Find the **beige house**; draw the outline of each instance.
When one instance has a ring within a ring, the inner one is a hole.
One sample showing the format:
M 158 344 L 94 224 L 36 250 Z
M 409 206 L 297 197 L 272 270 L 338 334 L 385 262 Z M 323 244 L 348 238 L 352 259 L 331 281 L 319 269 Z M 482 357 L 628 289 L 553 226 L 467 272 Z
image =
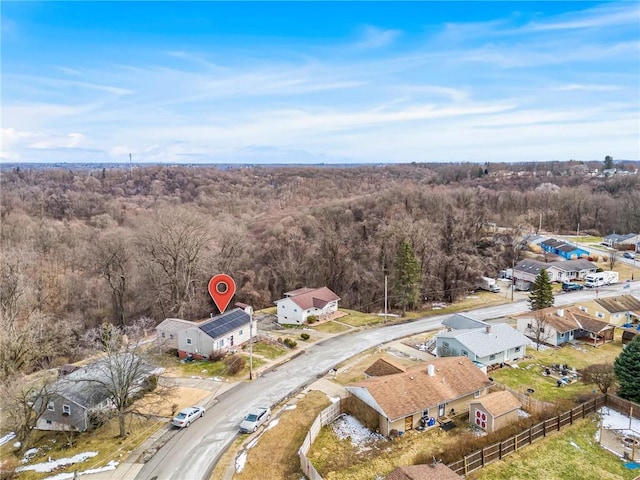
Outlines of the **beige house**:
M 578 303 L 578 308 L 589 315 L 605 322 L 618 326 L 629 323 L 636 323 L 640 322 L 640 300 L 632 295 L 628 294 L 612 297 L 597 299 L 591 301 Z
M 570 307 L 564 308 L 550 307 L 548 308 L 524 313 L 516 317 L 518 331 L 535 341 L 553 346 L 559 346 L 577 340 L 589 343 L 596 346 L 613 341 L 615 326 L 604 321 L 595 319 L 577 307 Z
M 420 420 L 424 417 L 437 418 L 451 416 L 468 411 L 470 401 L 486 395 L 493 382 L 467 357 L 447 357 L 434 359 L 427 365 L 416 366 L 400 373 L 371 378 L 345 387 L 356 399 L 355 411 L 359 410 L 366 419 L 365 424 L 378 423 L 374 426 L 384 435 L 389 436 L 392 429 L 401 432 L 413 429 L 420 424 Z
M 498 391 L 490 394 L 470 402 L 469 407 L 469 422 L 476 425 L 489 433 L 493 432 L 518 420 L 518 411 L 521 407 L 521 404 L 515 396 L 508 391 Z

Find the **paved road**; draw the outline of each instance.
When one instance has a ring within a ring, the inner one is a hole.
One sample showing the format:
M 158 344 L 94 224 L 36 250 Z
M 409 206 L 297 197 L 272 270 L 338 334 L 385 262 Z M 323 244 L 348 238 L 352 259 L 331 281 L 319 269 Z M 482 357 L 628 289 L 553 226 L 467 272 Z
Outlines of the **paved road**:
M 326 373 L 329 369 L 369 348 L 407 336 L 437 328 L 448 314 L 414 321 L 409 323 L 350 333 L 332 338 L 311 348 L 304 354 L 267 373 L 251 382 L 242 383 L 218 397 L 216 404 L 207 409 L 207 415 L 173 437 L 142 469 L 136 478 L 140 480 L 208 480 L 212 470 L 219 458 L 238 433 L 238 427 L 244 413 L 253 406 L 264 405 L 275 405 Z M 470 312 L 478 318 L 488 320 L 528 311 L 526 300 L 474 310 Z M 561 306 L 579 301 L 589 300 L 595 298 L 595 290 L 589 290 L 557 295 L 555 305 Z M 599 298 L 622 293 L 640 293 L 640 282 L 635 282 L 624 290 L 622 284 L 598 289 Z

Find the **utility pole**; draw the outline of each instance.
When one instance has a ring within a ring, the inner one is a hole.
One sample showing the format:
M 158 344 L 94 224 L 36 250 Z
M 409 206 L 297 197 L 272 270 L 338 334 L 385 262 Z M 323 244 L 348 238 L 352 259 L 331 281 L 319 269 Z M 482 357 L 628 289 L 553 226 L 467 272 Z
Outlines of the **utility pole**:
M 130 177 L 132 177 L 132 155 L 133 154 L 129 153 L 130 167 Z
M 511 274 L 512 278 L 511 291 L 511 300 L 513 303 L 514 299 L 515 279 L 515 259 L 512 259 L 512 269 Z
M 252 342 L 253 335 L 252 337 L 253 323 L 253 310 L 251 307 L 250 320 L 250 334 L 249 347 L 250 351 L 249 368 L 249 378 L 251 381 L 253 377 L 252 372 L 252 346 L 253 340 Z
M 388 301 L 387 292 L 387 275 L 385 275 L 384 280 L 384 324 L 388 323 L 387 322 Z

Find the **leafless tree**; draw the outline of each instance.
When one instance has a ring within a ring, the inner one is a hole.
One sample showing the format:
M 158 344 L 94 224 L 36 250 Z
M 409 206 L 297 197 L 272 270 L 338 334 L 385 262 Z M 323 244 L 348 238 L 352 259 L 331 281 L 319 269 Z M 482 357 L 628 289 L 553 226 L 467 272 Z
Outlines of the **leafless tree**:
M 603 394 L 607 394 L 608 390 L 616 383 L 616 376 L 613 364 L 595 364 L 587 367 L 581 371 L 582 381 L 587 384 L 595 384 Z
M 133 253 L 126 233 L 122 232 L 117 232 L 108 234 L 99 241 L 95 258 L 97 268 L 110 290 L 113 308 L 113 317 L 116 323 L 122 326 L 126 324 L 125 302 L 128 292 L 131 274 L 131 261 Z
M 536 345 L 536 350 L 539 350 L 540 346 L 552 337 L 552 329 L 548 318 L 546 318 L 543 310 L 538 310 L 534 312 L 534 317 L 527 327 L 528 336 L 533 339 L 533 340 Z
M 41 373 L 28 379 L 20 375 L 15 375 L 9 378 L 5 378 L 0 384 L 0 396 L 2 400 L 1 411 L 3 418 L 3 426 L 14 431 L 19 442 L 21 451 L 27 448 L 33 431 L 39 419 L 45 412 L 50 399 L 53 394 L 53 384 L 55 377 L 46 372 Z
M 613 270 L 617 264 L 618 260 L 618 251 L 615 249 L 610 249 L 608 253 L 608 260 L 607 258 L 609 270 Z
M 139 236 L 138 242 L 141 249 L 142 259 L 153 286 L 153 291 L 160 303 L 163 315 L 172 314 L 179 317 L 183 317 L 188 305 L 195 297 L 197 280 L 201 280 L 200 289 L 204 291 L 206 287 L 204 276 L 200 269 L 204 257 L 212 247 L 213 236 L 206 218 L 190 210 L 178 208 L 170 208 L 158 213 Z
M 151 324 L 150 319 L 143 319 L 130 326 L 122 327 L 117 327 L 111 324 L 105 324 L 100 328 L 89 331 L 85 336 L 85 344 L 92 348 L 102 350 L 104 357 L 92 365 L 91 374 L 80 377 L 75 381 L 86 383 L 89 388 L 93 387 L 102 390 L 110 399 L 117 413 L 120 438 L 127 435 L 125 422 L 127 414 L 132 413 L 132 404 L 138 393 L 145 390 L 156 369 L 150 363 L 143 347 L 143 340 Z

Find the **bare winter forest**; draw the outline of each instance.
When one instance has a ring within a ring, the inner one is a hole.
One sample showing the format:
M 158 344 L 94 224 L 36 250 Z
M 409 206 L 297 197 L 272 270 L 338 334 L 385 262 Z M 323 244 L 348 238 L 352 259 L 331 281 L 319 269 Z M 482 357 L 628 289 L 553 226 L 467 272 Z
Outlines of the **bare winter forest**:
M 420 271 L 421 299 L 452 301 L 466 293 L 480 274 L 492 275 L 517 260 L 522 234 L 541 228 L 549 232 L 582 233 L 602 234 L 640 231 L 640 183 L 638 175 L 619 175 L 609 178 L 596 178 L 570 164 L 555 163 L 517 175 L 507 175 L 508 166 L 448 165 L 409 165 L 343 168 L 248 168 L 224 171 L 211 167 L 150 166 L 132 169 L 15 169 L 1 173 L 1 322 L 3 359 L 24 372 L 73 358 L 76 339 L 86 330 L 108 321 L 121 326 L 146 315 L 159 323 L 164 317 L 205 318 L 215 309 L 206 288 L 211 275 L 224 272 L 233 276 L 239 288 L 234 300 L 251 304 L 257 309 L 273 305 L 283 292 L 303 286 L 328 286 L 342 298 L 341 306 L 366 311 L 382 309 L 384 275 L 393 278 L 399 247 L 405 239 L 413 249 Z

